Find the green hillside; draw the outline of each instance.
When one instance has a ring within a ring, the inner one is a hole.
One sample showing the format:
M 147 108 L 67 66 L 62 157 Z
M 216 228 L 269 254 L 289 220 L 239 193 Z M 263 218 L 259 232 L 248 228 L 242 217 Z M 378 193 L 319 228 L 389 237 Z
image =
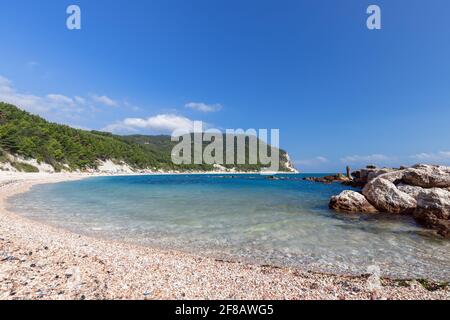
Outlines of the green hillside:
M 147 169 L 180 170 L 186 171 L 195 170 L 204 171 L 213 169 L 212 165 L 174 165 L 171 160 L 171 150 L 176 143 L 171 141 L 170 136 L 148 136 L 142 135 L 120 136 L 109 133 L 76 129 L 67 126 L 49 122 L 42 118 L 24 111 L 12 105 L 0 102 L 0 162 L 5 161 L 5 153 L 19 155 L 25 158 L 30 158 L 50 164 L 58 171 L 65 167 L 75 170 L 95 169 L 98 165 L 98 161 L 111 159 L 116 162 L 125 162 L 135 169 Z M 230 165 L 241 171 L 255 171 L 261 169 L 262 165 Z M 281 151 L 281 159 L 287 158 L 285 152 Z M 25 171 L 34 171 L 29 166 Z

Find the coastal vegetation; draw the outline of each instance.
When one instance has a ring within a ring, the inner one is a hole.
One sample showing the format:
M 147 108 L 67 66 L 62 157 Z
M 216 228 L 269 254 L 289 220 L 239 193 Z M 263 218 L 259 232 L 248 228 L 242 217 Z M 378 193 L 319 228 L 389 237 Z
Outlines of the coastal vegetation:
M 36 159 L 38 163 L 45 163 L 51 165 L 55 171 L 68 170 L 66 171 L 97 169 L 101 161 L 111 160 L 117 163 L 128 165 L 134 170 L 195 171 L 213 171 L 215 166 L 207 164 L 174 164 L 171 159 L 171 151 L 177 142 L 171 142 L 171 137 L 167 135 L 154 136 L 140 135 L 121 136 L 106 132 L 81 130 L 64 125 L 49 122 L 37 115 L 33 115 L 10 104 L 0 103 L 0 162 L 10 162 L 13 167 L 20 171 L 33 172 L 37 170 L 33 165 L 19 162 L 11 159 L 8 154 L 17 155 L 26 159 Z M 255 164 L 242 164 L 224 165 L 225 168 L 240 171 L 257 171 L 266 166 L 259 162 Z M 290 171 L 286 165 L 289 161 L 285 151 L 280 150 L 281 171 Z

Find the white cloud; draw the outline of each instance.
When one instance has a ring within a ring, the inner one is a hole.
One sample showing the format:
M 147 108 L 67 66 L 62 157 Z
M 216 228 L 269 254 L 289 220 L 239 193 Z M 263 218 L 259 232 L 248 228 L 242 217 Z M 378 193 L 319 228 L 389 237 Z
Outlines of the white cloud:
M 142 110 L 141 109 L 124 100 L 122 104 L 106 96 L 94 95 L 80 96 L 82 95 L 70 96 L 59 93 L 51 93 L 44 95 L 37 95 L 23 92 L 17 89 L 11 80 L 5 77 L 0 75 L 0 102 L 4 102 L 12 104 L 24 110 L 41 116 L 51 121 L 68 124 L 72 124 L 75 122 L 81 122 L 94 112 L 112 112 L 112 110 L 98 107 L 99 104 L 114 107 L 122 107 L 136 111 Z M 133 131 L 141 129 L 148 129 L 160 132 L 169 132 L 175 129 L 191 129 L 193 125 L 191 120 L 186 118 L 169 114 L 164 114 L 146 119 L 137 119 L 129 118 L 108 126 L 109 131 Z
M 74 105 L 74 100 L 71 98 L 64 95 L 58 94 L 50 94 L 46 97 L 51 101 L 57 103 L 65 104 L 70 105 Z
M 44 95 L 37 95 L 24 92 L 18 90 L 10 79 L 0 75 L 0 101 L 12 104 L 24 110 L 44 117 L 52 121 L 67 123 L 71 123 L 75 120 L 79 121 L 84 111 L 89 110 L 94 110 L 96 103 L 113 107 L 119 106 L 119 103 L 106 96 L 90 96 L 86 97 L 78 96 L 71 97 L 60 93 L 51 93 Z
M 11 81 L 5 77 L 4 77 L 0 75 L 0 85 L 1 87 L 5 86 L 7 87 L 12 85 Z
M 76 102 L 83 105 L 86 104 L 86 99 L 82 97 L 78 96 L 75 96 L 74 98 Z
M 43 96 L 36 95 L 20 92 L 14 87 L 12 81 L 0 75 L 0 101 L 12 104 L 25 110 L 43 116 L 47 116 L 51 115 L 60 118 L 72 118 L 84 110 L 81 105 L 77 105 L 73 99 L 64 95 L 54 93 Z
M 119 105 L 120 104 L 116 101 L 104 95 L 100 96 L 96 95 L 95 94 L 92 98 L 94 102 L 95 102 L 111 107 L 118 107 Z
M 389 156 L 381 154 L 376 154 L 364 156 L 356 155 L 352 156 L 348 156 L 341 159 L 342 163 L 348 164 L 355 163 L 353 164 L 364 165 L 371 164 L 388 166 L 409 165 L 416 163 L 439 164 L 446 165 L 450 165 L 450 151 L 439 151 L 441 152 L 427 153 L 420 153 L 408 156 Z
M 221 110 L 222 109 L 222 105 L 220 104 L 208 104 L 201 102 L 190 102 L 184 105 L 186 106 L 184 107 L 199 111 L 204 112 L 216 112 Z
M 387 162 L 391 160 L 393 160 L 394 159 L 390 157 L 382 154 L 373 154 L 371 155 L 357 155 L 347 156 L 343 158 L 341 158 L 341 162 L 346 163 L 359 163 L 378 162 Z
M 0 76 L 0 95 L 1 95 L 5 96 L 9 94 L 13 94 L 14 90 L 12 86 L 12 82 L 8 79 L 6 77 Z
M 76 124 L 67 124 L 71 127 L 77 129 L 88 131 L 92 131 L 94 129 L 87 127 Z
M 441 152 L 431 153 L 421 153 L 410 156 L 410 158 L 420 161 L 438 161 L 436 162 L 449 161 L 450 159 L 450 151 L 439 151 Z
M 127 100 L 124 100 L 123 104 L 126 109 L 132 109 L 130 110 L 137 112 L 135 111 L 140 111 L 143 110 L 139 107 L 135 105 L 134 105 Z
M 127 118 L 123 120 L 109 125 L 102 130 L 113 132 L 136 132 L 140 130 L 145 130 L 162 133 L 170 133 L 176 130 L 192 131 L 194 127 L 194 121 L 182 116 L 171 114 L 160 114 L 155 116 L 147 118 Z
M 296 166 L 297 165 L 304 166 L 311 166 L 323 164 L 328 163 L 329 161 L 326 157 L 320 156 L 318 156 L 310 159 L 306 159 L 295 161 Z

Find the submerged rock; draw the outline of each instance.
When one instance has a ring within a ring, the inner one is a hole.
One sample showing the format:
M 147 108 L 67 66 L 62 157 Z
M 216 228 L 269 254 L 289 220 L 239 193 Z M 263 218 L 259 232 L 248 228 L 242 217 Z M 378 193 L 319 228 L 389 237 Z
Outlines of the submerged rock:
M 331 198 L 329 205 L 331 209 L 341 212 L 350 212 L 371 213 L 375 213 L 379 211 L 369 203 L 365 196 L 360 193 L 350 190 L 345 190 L 340 194 Z
M 450 239 L 450 192 L 446 190 L 438 188 L 434 188 L 432 189 L 425 189 L 421 192 L 419 194 L 417 198 L 417 206 L 414 213 L 414 218 L 419 222 L 423 224 L 427 227 L 436 230 L 441 235 Z

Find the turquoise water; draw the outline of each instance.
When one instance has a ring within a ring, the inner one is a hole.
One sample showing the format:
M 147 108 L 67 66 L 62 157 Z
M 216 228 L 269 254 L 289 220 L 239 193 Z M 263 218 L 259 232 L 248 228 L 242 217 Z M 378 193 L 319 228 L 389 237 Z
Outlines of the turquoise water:
M 383 275 L 401 278 L 426 278 L 440 280 L 450 280 L 450 242 L 430 237 L 409 217 L 353 215 L 338 214 L 326 208 L 330 197 L 346 188 L 338 184 L 328 185 L 300 180 L 301 175 L 289 175 L 290 180 L 270 180 L 263 176 L 235 176 L 174 175 L 162 176 L 98 177 L 77 181 L 35 186 L 31 191 L 11 198 L 10 203 L 14 210 L 28 217 L 84 234 L 157 247 L 170 248 L 223 259 L 306 268 L 310 270 L 348 274 L 366 273 L 368 266 L 378 265 Z

